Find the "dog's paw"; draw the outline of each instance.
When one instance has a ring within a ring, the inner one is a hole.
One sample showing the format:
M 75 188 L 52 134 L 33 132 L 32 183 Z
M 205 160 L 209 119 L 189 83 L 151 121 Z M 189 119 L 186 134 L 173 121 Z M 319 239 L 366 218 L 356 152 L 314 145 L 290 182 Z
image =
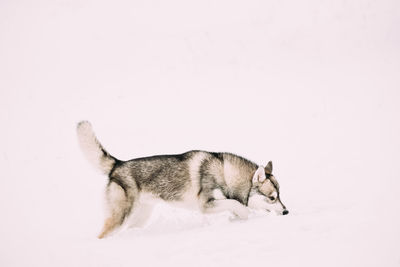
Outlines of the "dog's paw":
M 247 207 L 241 206 L 239 206 L 232 212 L 241 219 L 248 219 L 248 217 L 250 213 L 249 209 Z

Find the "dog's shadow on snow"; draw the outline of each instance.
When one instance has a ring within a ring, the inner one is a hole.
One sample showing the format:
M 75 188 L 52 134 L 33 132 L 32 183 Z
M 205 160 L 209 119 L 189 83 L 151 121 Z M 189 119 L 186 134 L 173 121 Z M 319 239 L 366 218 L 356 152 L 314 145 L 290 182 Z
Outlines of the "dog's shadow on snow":
M 117 235 L 124 236 L 133 236 L 137 237 L 142 236 L 156 236 L 180 233 L 188 231 L 198 230 L 217 225 L 224 225 L 232 223 L 243 223 L 247 220 L 242 220 L 232 215 L 227 212 L 216 215 L 217 214 L 209 215 L 205 215 L 200 213 L 196 214 L 191 212 L 185 215 L 181 214 L 174 216 L 169 215 L 169 216 L 156 215 L 152 217 L 150 221 L 143 227 L 138 228 L 136 227 L 126 227 Z

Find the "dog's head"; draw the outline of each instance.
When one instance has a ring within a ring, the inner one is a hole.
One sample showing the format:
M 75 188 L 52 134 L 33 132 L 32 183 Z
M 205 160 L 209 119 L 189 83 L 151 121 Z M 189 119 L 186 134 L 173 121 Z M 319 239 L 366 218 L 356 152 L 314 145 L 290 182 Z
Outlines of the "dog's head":
M 268 211 L 274 211 L 280 215 L 286 215 L 289 213 L 285 206 L 282 203 L 280 199 L 279 185 L 276 179 L 272 173 L 273 168 L 271 160 L 265 168 L 261 166 L 259 167 L 253 176 L 252 183 L 252 187 L 251 196 L 253 199 L 257 199 L 258 205 L 259 207 Z

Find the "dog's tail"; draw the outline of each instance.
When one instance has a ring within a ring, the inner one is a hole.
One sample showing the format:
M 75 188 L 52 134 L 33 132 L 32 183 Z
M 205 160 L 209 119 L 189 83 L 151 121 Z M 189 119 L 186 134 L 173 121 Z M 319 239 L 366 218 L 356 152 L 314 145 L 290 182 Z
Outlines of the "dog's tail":
M 100 169 L 104 174 L 108 175 L 111 171 L 118 160 L 109 154 L 103 147 L 97 139 L 93 131 L 91 124 L 87 121 L 80 121 L 77 126 L 77 130 L 78 140 L 81 148 L 88 161 L 98 169 Z

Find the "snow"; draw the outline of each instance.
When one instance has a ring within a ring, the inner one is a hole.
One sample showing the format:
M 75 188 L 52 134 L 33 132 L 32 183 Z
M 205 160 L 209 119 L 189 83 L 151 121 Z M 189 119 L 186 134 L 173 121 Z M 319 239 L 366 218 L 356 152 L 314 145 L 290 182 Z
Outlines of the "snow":
M 0 1 L 0 166 L 2 171 L 0 182 L 0 266 L 184 266 L 237 266 L 262 264 L 276 266 L 400 266 L 400 228 L 400 164 L 400 74 L 400 2 L 386 0 L 310 1 L 194 1 L 190 0 L 150 1 L 63 0 L 18 1 Z M 106 178 L 94 170 L 79 150 L 75 131 L 76 123 L 84 119 L 90 120 L 99 139 L 112 155 L 124 159 L 156 154 L 179 153 L 193 149 L 234 152 L 264 165 L 271 159 L 274 163 L 274 173 L 281 185 L 281 199 L 291 213 L 285 217 L 254 212 L 247 221 L 234 220 L 229 213 L 205 215 L 160 204 L 144 229 L 126 229 L 105 240 L 97 240 L 103 219 L 102 196 Z

